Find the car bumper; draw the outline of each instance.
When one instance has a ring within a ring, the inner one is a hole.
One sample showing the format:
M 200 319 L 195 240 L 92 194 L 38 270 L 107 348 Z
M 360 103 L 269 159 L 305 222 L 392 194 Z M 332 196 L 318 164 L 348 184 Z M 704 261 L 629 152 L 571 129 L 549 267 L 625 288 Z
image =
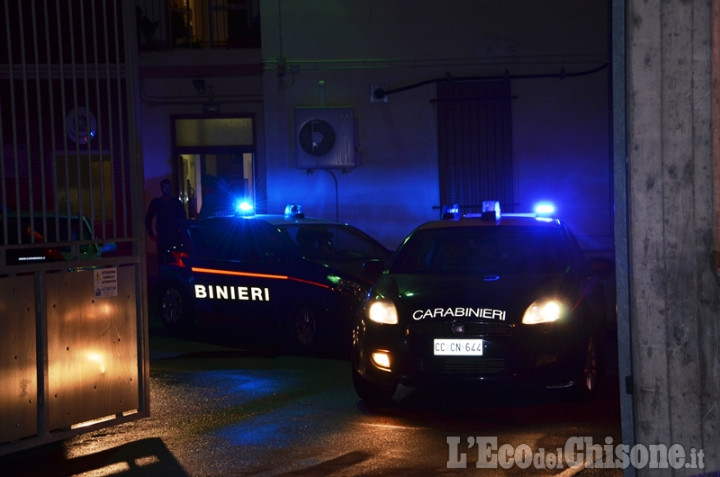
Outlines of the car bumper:
M 588 339 L 591 333 L 577 327 L 541 326 L 525 327 L 502 324 L 466 324 L 471 334 L 466 333 L 462 335 L 438 332 L 442 325 L 420 326 L 380 325 L 362 320 L 353 330 L 353 364 L 357 372 L 366 379 L 377 384 L 388 383 L 399 383 L 413 386 L 437 383 L 467 383 L 554 388 L 570 387 L 582 372 Z M 460 355 L 436 356 L 434 338 L 455 340 L 464 339 L 474 343 L 482 339 L 482 356 L 466 356 Z

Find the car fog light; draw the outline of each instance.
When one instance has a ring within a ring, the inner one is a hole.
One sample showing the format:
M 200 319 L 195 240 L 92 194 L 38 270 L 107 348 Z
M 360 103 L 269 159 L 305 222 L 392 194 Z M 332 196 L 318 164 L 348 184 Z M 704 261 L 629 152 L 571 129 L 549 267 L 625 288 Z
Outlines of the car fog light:
M 390 357 L 388 352 L 384 351 L 377 351 L 373 352 L 371 356 L 373 364 L 377 367 L 384 370 L 390 370 Z

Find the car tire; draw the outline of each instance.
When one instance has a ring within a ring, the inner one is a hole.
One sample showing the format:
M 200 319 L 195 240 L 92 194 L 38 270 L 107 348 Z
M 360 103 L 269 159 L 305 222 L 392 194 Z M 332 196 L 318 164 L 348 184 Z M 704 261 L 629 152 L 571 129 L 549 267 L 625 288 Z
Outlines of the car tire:
M 299 351 L 304 351 L 312 349 L 317 346 L 320 328 L 317 313 L 309 306 L 303 305 L 296 308 L 289 321 L 289 334 L 292 345 Z
M 171 331 L 178 331 L 185 330 L 190 326 L 191 322 L 190 318 L 189 301 L 184 291 L 179 286 L 169 283 L 161 287 L 161 292 L 159 300 L 159 313 L 164 326 Z
M 362 400 L 371 403 L 382 404 L 389 403 L 396 392 L 398 385 L 395 383 L 375 383 L 364 378 L 356 369 L 354 365 L 352 368 L 352 378 L 354 387 L 357 394 Z
M 584 401 L 593 399 L 597 392 L 601 366 L 600 361 L 600 350 L 598 346 L 596 337 L 590 336 L 587 341 L 582 354 L 582 367 L 577 377 L 573 391 L 577 398 Z

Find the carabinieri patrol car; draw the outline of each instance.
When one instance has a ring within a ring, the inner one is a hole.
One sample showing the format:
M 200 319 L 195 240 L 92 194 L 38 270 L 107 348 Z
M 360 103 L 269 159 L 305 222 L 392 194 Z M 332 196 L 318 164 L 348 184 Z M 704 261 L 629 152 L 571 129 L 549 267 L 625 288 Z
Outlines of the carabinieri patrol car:
M 368 261 L 388 259 L 390 252 L 385 247 L 365 233 L 349 224 L 305 217 L 298 205 L 287 206 L 284 215 L 255 215 L 249 212 L 211 217 L 190 221 L 181 241 L 171 251 L 172 260 L 160 266 L 160 284 L 159 307 L 163 322 L 170 329 L 183 329 L 197 320 L 213 323 L 230 323 L 240 325 L 268 325 L 302 348 L 312 348 L 323 334 L 346 331 L 342 338 L 349 343 L 352 316 L 365 297 L 375 275 L 366 272 L 363 266 Z
M 448 382 L 535 386 L 543 388 L 571 388 L 586 398 L 595 393 L 604 340 L 605 305 L 600 276 L 610 274 L 614 265 L 607 259 L 586 260 L 570 230 L 559 220 L 542 214 L 501 214 L 498 202 L 485 202 L 482 213 L 425 223 L 414 230 L 403 243 L 372 288 L 356 319 L 353 331 L 352 376 L 356 392 L 362 399 L 379 401 L 392 399 L 398 384 L 416 385 Z

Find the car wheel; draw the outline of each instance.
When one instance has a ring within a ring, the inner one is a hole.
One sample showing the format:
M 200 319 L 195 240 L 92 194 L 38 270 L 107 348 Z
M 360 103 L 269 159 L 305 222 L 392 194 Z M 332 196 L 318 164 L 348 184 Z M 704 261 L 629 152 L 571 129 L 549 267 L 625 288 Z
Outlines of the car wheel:
M 578 397 L 583 400 L 587 400 L 593 398 L 597 393 L 598 382 L 600 365 L 599 360 L 599 351 L 595 339 L 592 335 L 587 342 L 583 356 L 583 365 L 575 386 L 575 391 Z
M 318 321 L 317 314 L 308 306 L 300 306 L 295 312 L 290 324 L 291 328 L 291 335 L 295 345 L 302 350 L 313 348 L 317 343 L 318 333 Z
M 190 315 L 188 308 L 189 304 L 183 291 L 175 285 L 170 284 L 163 287 L 160 297 L 160 313 L 161 319 L 165 327 L 173 331 L 177 331 L 186 328 L 190 323 L 189 317 Z
M 380 383 L 380 384 L 369 381 L 359 374 L 354 365 L 352 368 L 352 378 L 354 387 L 357 394 L 362 400 L 372 403 L 388 403 L 394 395 L 398 387 L 396 383 Z

